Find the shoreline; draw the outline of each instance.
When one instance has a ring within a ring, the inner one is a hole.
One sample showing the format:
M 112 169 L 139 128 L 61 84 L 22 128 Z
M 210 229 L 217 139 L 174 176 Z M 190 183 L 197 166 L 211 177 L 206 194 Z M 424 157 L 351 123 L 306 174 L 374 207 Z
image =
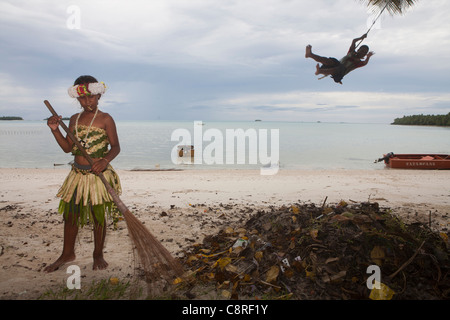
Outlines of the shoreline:
M 407 222 L 431 223 L 433 229 L 448 232 L 450 212 L 450 171 L 406 170 L 281 170 L 275 175 L 262 176 L 259 170 L 231 170 L 133 171 L 117 170 L 124 191 L 120 197 L 124 203 L 147 227 L 172 254 L 176 255 L 183 249 L 195 243 L 201 243 L 204 237 L 225 228 L 242 225 L 258 210 L 297 203 L 333 204 L 340 201 L 377 202 L 383 207 L 388 207 Z M 57 212 L 59 200 L 55 196 L 70 168 L 53 169 L 0 168 L 0 260 L 2 267 L 0 274 L 0 299 L 37 299 L 46 289 L 63 285 L 67 279 L 66 266 L 50 274 L 42 272 L 43 267 L 53 262 L 60 254 L 62 246 L 63 219 Z M 118 230 L 108 227 L 105 246 L 105 258 L 109 265 L 106 270 L 92 271 L 92 232 L 88 226 L 80 230 L 76 247 L 77 259 L 73 262 L 81 267 L 82 285 L 91 283 L 95 279 L 108 279 L 114 277 L 129 279 L 136 277 L 136 260 L 124 221 L 119 221 Z

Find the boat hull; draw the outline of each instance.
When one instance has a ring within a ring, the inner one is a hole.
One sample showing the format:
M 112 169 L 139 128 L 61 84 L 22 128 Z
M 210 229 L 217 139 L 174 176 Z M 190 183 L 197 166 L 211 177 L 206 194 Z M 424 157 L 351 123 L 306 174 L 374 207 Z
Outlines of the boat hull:
M 395 154 L 385 159 L 384 160 L 387 167 L 398 169 L 415 169 L 442 170 L 446 170 L 450 169 L 450 155 L 436 154 Z

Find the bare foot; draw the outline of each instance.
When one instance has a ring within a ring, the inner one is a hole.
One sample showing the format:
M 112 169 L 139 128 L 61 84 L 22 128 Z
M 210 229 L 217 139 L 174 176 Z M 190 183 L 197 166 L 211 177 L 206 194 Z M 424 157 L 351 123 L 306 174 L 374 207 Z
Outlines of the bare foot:
M 99 257 L 94 257 L 93 268 L 93 270 L 103 270 L 107 268 L 108 264 L 104 259 L 102 256 L 97 256 Z
M 305 58 L 311 57 L 312 53 L 312 47 L 311 45 L 307 45 L 306 48 Z
M 320 65 L 319 62 L 316 66 L 316 70 L 315 75 L 319 75 L 320 73 Z
M 67 256 L 62 255 L 52 264 L 44 268 L 44 272 L 50 273 L 51 272 L 58 270 L 60 266 L 64 265 L 64 264 L 75 260 L 75 254 Z

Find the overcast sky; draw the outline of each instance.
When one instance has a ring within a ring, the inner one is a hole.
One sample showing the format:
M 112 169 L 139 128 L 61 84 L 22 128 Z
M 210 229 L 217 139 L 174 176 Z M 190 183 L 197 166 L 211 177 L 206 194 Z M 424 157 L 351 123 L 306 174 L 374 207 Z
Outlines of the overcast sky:
M 421 0 L 401 17 L 383 14 L 364 42 L 376 53 L 368 65 L 347 75 L 340 86 L 329 78 L 317 80 L 314 60 L 304 58 L 306 44 L 311 44 L 316 54 L 340 58 L 345 55 L 352 40 L 366 32 L 374 16 L 360 0 L 212 0 L 48 1 L 0 0 L 0 116 L 18 115 L 27 120 L 42 119 L 50 115 L 42 101 L 48 99 L 60 115 L 69 116 L 79 111 L 77 101 L 67 96 L 67 89 L 79 75 L 89 74 L 106 83 L 108 90 L 101 100 L 100 108 L 118 120 L 251 120 L 371 122 L 390 123 L 394 118 L 412 114 L 447 114 L 450 110 L 450 0 Z

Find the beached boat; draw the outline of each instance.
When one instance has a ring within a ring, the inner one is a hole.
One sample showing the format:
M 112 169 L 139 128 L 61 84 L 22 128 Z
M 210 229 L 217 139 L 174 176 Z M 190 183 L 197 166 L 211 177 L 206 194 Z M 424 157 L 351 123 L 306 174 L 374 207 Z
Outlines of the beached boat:
M 406 169 L 434 169 L 439 170 L 450 169 L 450 155 L 444 154 L 395 154 L 391 152 L 385 155 L 381 158 L 374 162 L 379 162 L 383 161 L 387 166 L 391 168 Z

